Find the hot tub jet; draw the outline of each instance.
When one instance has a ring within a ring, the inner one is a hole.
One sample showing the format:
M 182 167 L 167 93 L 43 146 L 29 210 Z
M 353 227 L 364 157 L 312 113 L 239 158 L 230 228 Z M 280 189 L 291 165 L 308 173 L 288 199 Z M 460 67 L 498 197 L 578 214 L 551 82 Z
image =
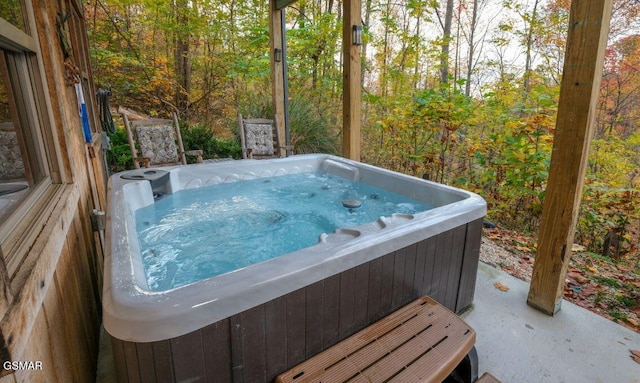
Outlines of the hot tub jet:
M 352 209 L 359 208 L 361 205 L 361 201 L 357 199 L 345 199 L 342 201 L 342 205 L 347 208 Z

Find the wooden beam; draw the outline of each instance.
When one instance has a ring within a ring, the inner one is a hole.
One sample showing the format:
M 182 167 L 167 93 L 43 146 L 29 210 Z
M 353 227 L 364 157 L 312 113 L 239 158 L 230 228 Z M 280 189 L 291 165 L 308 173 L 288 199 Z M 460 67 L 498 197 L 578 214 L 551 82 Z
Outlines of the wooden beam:
M 277 0 L 270 0 L 270 47 L 272 94 L 272 98 L 274 113 L 274 118 L 276 122 L 281 141 L 285 138 L 285 118 L 284 73 L 283 65 L 286 58 L 281 54 L 282 59 L 279 63 L 274 60 L 274 55 L 275 49 L 279 49 L 281 53 L 283 52 L 282 25 L 282 12 L 285 12 L 277 7 Z M 285 143 L 279 141 L 278 146 L 283 147 Z
M 553 316 L 560 310 L 565 283 L 566 274 L 569 262 L 586 170 L 595 109 L 598 98 L 611 14 L 612 0 L 594 0 L 592 1 L 572 1 L 566 50 L 555 135 L 545 199 L 538 242 L 538 247 L 527 304 Z
M 298 0 L 275 0 L 275 8 L 276 10 L 280 10 L 293 3 Z
M 342 152 L 344 157 L 359 161 L 361 156 L 360 151 L 361 142 L 360 131 L 361 99 L 361 46 L 353 44 L 353 26 L 361 26 L 361 0 L 345 0 L 343 4 L 344 9 L 343 16 L 343 60 L 344 64 L 343 73 L 343 129 Z

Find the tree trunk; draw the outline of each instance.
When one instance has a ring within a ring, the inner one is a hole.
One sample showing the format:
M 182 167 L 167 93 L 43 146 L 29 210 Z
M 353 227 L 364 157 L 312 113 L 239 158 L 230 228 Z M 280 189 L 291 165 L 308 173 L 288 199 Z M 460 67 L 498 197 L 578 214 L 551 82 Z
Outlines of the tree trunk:
M 361 84 L 364 88 L 364 83 L 365 73 L 367 62 L 367 49 L 368 43 L 367 39 L 363 39 L 362 51 L 361 54 L 362 59 L 361 80 Z M 371 0 L 366 0 L 365 6 L 364 23 L 364 27 L 369 27 L 370 18 L 372 7 Z
M 414 70 L 412 82 L 412 86 L 413 90 L 417 90 L 420 82 L 421 68 L 421 64 L 420 55 L 421 51 L 419 47 L 417 49 L 416 56 L 414 64 Z M 416 19 L 416 28 L 415 35 L 420 39 L 421 28 L 422 14 L 423 13 L 419 12 Z
M 532 49 L 534 37 L 534 29 L 537 22 L 537 9 L 540 0 L 535 0 L 533 7 L 531 18 L 528 29 L 526 39 L 526 57 L 525 61 L 524 86 L 525 93 L 528 93 L 530 86 L 530 76 L 532 64 Z
M 440 75 L 441 84 L 448 84 L 449 68 L 449 62 L 451 35 L 451 31 L 453 15 L 453 0 L 447 0 L 446 9 L 443 32 L 443 40 L 441 58 L 441 77 Z
M 388 20 L 385 24 L 384 34 L 383 41 L 384 41 L 382 54 L 383 58 L 381 66 L 381 78 L 380 82 L 381 86 L 381 93 L 382 97 L 387 97 L 387 81 L 388 83 L 387 74 L 388 67 L 387 63 L 387 59 L 389 54 L 389 39 L 390 33 L 389 29 Z M 391 0 L 388 0 L 386 10 L 386 19 L 389 20 L 391 11 L 392 4 Z
M 178 27 L 175 38 L 175 50 L 174 57 L 175 61 L 176 85 L 174 102 L 177 109 L 182 112 L 186 111 L 188 107 L 188 103 L 191 86 L 190 39 L 187 27 L 189 20 L 187 6 L 188 8 L 188 0 L 175 0 L 175 14 Z
M 458 81 L 460 77 L 460 44 L 461 22 L 461 18 L 462 4 L 459 4 L 457 13 L 456 22 L 456 34 L 455 47 L 454 70 L 454 89 L 458 90 Z
M 466 76 L 467 80 L 465 86 L 465 94 L 468 98 L 470 96 L 471 78 L 473 67 L 474 50 L 475 46 L 474 45 L 475 33 L 477 25 L 478 4 L 478 0 L 473 0 L 473 4 L 472 19 L 470 29 L 469 45 L 468 50 L 467 70 L 467 74 Z

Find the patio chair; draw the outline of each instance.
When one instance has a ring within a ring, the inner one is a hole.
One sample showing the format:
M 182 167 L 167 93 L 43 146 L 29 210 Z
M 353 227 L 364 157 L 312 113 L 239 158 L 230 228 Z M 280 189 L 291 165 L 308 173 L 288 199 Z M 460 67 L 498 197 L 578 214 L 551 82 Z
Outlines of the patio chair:
M 130 121 L 126 113 L 122 113 L 135 169 L 139 169 L 141 163 L 145 167 L 164 166 L 180 164 L 187 165 L 186 156 L 191 156 L 196 157 L 198 163 L 203 163 L 202 150 L 195 150 L 185 151 L 183 144 L 178 121 L 176 113 L 173 113 L 173 119 L 147 119 Z
M 274 120 L 261 118 L 243 119 L 242 114 L 239 114 L 238 117 L 243 159 L 258 159 L 277 158 L 282 157 L 282 150 L 288 147 L 280 145 L 280 138 L 277 126 Z

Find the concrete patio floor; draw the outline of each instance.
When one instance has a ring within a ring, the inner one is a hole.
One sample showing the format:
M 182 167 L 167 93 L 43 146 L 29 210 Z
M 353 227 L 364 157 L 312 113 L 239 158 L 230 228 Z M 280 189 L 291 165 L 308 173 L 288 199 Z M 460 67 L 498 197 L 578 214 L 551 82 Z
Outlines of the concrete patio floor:
M 548 382 L 559 383 L 606 382 L 625 383 L 640 382 L 640 365 L 630 358 L 630 349 L 640 350 L 640 334 L 628 329 L 564 300 L 560 312 L 554 317 L 550 317 L 526 305 L 529 284 L 484 263 L 480 263 L 476 286 L 473 310 L 463 315 L 464 320 L 476 330 L 480 375 L 487 370 L 504 383 Z M 496 281 L 510 288 L 504 293 L 493 286 Z
M 526 305 L 529 284 L 484 263 L 480 263 L 478 273 L 473 309 L 462 316 L 476 331 L 477 335 L 476 346 L 479 358 L 479 373 L 489 371 L 504 383 L 548 382 L 553 383 L 640 383 L 640 365 L 630 358 L 630 349 L 640 350 L 640 334 L 634 332 L 564 300 L 560 314 L 555 317 L 549 317 Z M 102 341 L 97 383 L 116 382 L 110 345 Z M 502 292 L 493 286 L 496 281 L 510 288 L 508 292 Z

